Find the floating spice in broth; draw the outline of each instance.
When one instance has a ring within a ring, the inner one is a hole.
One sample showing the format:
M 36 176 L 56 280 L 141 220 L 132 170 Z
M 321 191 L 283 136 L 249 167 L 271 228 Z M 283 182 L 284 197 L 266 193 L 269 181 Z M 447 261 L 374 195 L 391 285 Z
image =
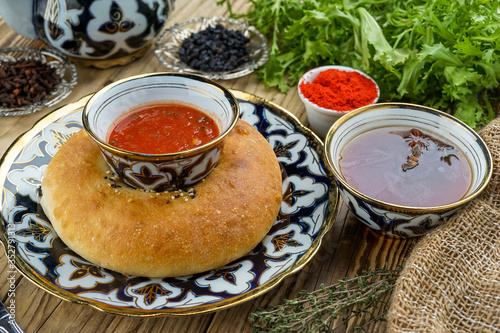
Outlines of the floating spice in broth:
M 370 130 L 358 136 L 346 144 L 341 153 L 339 162 L 342 175 L 349 184 L 359 191 L 371 197 L 393 204 L 416 207 L 428 207 L 448 204 L 459 200 L 465 196 L 471 184 L 472 172 L 468 161 L 461 151 L 436 135 L 412 128 L 396 127 L 387 127 Z

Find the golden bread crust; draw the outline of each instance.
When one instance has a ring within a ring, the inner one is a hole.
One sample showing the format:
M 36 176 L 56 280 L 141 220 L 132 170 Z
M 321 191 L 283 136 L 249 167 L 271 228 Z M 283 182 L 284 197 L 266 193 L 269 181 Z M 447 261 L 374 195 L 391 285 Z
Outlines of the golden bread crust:
M 110 186 L 109 169 L 97 146 L 83 130 L 73 135 L 61 148 L 48 165 L 42 180 L 42 207 L 60 238 L 75 252 L 94 264 L 125 274 L 154 277 L 178 276 L 198 273 L 222 266 L 248 253 L 264 238 L 277 217 L 282 199 L 281 173 L 277 159 L 272 149 L 262 135 L 249 124 L 240 120 L 227 139 L 218 165 L 205 180 L 193 186 L 196 191 L 195 197 L 185 196 L 172 199 L 172 193 L 150 193 L 133 189 L 122 184 L 116 189 Z

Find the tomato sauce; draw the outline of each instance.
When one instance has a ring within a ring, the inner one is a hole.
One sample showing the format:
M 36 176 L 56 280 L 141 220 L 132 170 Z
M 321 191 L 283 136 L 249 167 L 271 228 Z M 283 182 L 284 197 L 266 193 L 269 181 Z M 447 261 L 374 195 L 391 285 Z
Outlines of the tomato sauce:
M 199 146 L 211 141 L 219 135 L 219 128 L 213 119 L 197 109 L 185 105 L 175 104 L 164 104 L 160 105 L 152 105 L 139 108 L 129 113 L 117 122 L 110 132 L 108 143 L 118 148 L 138 153 L 155 154 L 172 153 L 191 149 Z

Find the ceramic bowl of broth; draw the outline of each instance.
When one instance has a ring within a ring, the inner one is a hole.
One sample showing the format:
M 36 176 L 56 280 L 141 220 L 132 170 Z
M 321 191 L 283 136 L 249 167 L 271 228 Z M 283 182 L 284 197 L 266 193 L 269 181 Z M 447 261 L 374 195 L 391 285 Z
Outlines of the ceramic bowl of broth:
M 103 155 L 116 177 L 131 187 L 148 191 L 162 192 L 182 189 L 193 185 L 205 178 L 217 164 L 226 138 L 237 122 L 240 113 L 238 101 L 227 89 L 213 81 L 196 75 L 175 73 L 150 73 L 126 78 L 106 86 L 91 97 L 83 111 L 82 120 L 84 128 L 92 139 L 97 143 Z
M 371 228 L 389 236 L 404 237 L 414 237 L 422 235 L 443 223 L 444 219 L 452 214 L 480 194 L 486 186 L 492 176 L 492 158 L 487 146 L 478 134 L 463 122 L 446 113 L 423 106 L 399 103 L 380 103 L 360 108 L 349 113 L 335 122 L 327 134 L 325 141 L 325 154 L 328 165 L 335 177 L 341 197 L 358 219 Z

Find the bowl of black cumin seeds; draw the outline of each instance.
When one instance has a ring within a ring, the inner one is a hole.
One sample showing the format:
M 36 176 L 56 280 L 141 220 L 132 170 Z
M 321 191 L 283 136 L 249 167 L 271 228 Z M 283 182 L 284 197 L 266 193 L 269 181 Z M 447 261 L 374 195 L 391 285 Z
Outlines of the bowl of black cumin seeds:
M 54 105 L 66 98 L 77 83 L 78 77 L 76 66 L 68 61 L 67 57 L 54 50 L 46 49 L 37 49 L 29 47 L 13 47 L 0 50 L 0 116 L 16 116 L 29 114 Z
M 269 50 L 267 46 L 267 38 L 255 28 L 235 19 L 220 17 L 214 17 L 206 18 L 202 17 L 188 20 L 178 23 L 162 32 L 155 41 L 155 54 L 158 59 L 167 69 L 183 73 L 196 74 L 211 79 L 228 80 L 248 75 L 267 61 L 269 57 Z

